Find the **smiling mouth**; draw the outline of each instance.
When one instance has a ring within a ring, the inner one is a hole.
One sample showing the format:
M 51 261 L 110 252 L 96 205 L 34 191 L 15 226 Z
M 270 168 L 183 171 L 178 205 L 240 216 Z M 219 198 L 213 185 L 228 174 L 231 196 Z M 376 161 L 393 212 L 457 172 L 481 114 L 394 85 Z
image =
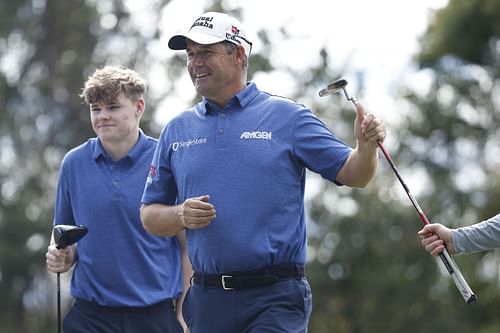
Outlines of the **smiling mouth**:
M 195 78 L 198 79 L 204 78 L 210 75 L 208 74 L 210 73 L 198 73 L 200 74 L 195 74 Z

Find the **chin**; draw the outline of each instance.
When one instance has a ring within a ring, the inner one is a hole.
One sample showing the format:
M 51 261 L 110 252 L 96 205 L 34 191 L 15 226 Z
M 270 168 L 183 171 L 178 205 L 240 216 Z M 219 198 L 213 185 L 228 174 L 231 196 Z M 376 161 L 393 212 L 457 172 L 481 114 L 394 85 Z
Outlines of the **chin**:
M 195 88 L 198 94 L 209 98 L 214 92 L 214 86 L 210 84 L 203 84 L 199 85 L 195 85 Z

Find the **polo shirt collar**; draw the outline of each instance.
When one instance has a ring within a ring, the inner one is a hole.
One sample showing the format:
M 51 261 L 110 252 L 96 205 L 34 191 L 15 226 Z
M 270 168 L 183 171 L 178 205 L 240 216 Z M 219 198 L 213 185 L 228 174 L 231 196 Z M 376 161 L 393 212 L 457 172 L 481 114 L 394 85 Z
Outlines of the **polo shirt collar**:
M 141 129 L 139 129 L 139 135 L 138 140 L 132 149 L 129 151 L 127 156 L 134 162 L 138 161 L 144 150 L 146 149 L 148 140 Z
M 145 148 L 146 147 L 147 139 L 142 130 L 143 129 L 139 129 L 139 137 L 137 142 L 124 158 L 128 157 L 133 162 L 137 161 Z M 101 142 L 99 138 L 95 138 L 93 141 L 94 145 L 93 154 L 93 160 L 97 160 L 102 157 L 109 156 L 104 150 L 102 146 Z
M 100 138 L 93 138 L 95 139 L 91 139 L 91 141 L 93 144 L 93 159 L 96 160 L 107 155 L 103 148 L 99 139 Z
M 253 98 L 259 94 L 259 90 L 254 82 L 248 82 L 246 88 L 241 91 L 230 99 L 230 103 L 233 99 L 237 101 L 242 108 L 248 105 Z M 201 111 L 204 115 L 211 111 L 210 108 L 213 103 L 208 100 L 205 96 L 202 96 Z
M 260 91 L 259 90 L 254 82 L 248 82 L 246 88 L 236 95 L 236 97 L 239 101 L 240 105 L 244 108 L 245 107 L 258 95 Z

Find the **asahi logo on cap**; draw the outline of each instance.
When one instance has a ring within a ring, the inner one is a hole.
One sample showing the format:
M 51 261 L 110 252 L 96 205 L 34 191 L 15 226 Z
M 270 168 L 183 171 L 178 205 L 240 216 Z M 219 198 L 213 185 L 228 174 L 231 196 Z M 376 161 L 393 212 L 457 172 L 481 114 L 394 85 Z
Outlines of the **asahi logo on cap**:
M 210 22 L 212 22 L 214 17 L 203 16 L 201 17 L 200 17 L 195 21 L 191 27 L 192 28 L 198 26 L 205 27 L 211 29 L 213 29 L 213 24 Z

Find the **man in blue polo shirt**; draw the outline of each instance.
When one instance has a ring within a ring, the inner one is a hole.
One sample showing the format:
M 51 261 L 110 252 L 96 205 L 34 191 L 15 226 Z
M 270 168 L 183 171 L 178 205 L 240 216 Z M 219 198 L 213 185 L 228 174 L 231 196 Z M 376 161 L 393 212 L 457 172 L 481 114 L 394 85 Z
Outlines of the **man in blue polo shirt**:
M 248 59 L 252 46 L 239 21 L 223 13 L 208 12 L 198 18 L 186 34 L 173 36 L 169 41 L 169 48 L 176 50 L 186 49 L 188 71 L 197 92 L 203 97 L 202 101 L 170 121 L 162 130 L 142 199 L 141 217 L 146 230 L 158 235 L 174 235 L 185 228 L 189 254 L 195 273 L 184 304 L 183 314 L 191 333 L 215 333 L 306 332 L 311 309 L 311 289 L 303 273 L 306 260 L 306 225 L 304 207 L 304 192 L 306 168 L 321 174 L 326 179 L 339 184 L 361 187 L 366 185 L 374 175 L 377 164 L 377 140 L 385 140 L 385 127 L 374 115 L 365 115 L 363 107 L 358 103 L 355 124 L 356 148 L 351 148 L 335 137 L 308 108 L 291 100 L 260 91 L 254 82 L 246 82 Z
M 89 232 L 78 244 L 64 249 L 56 249 L 53 237 L 46 256 L 48 270 L 52 272 L 66 272 L 75 264 L 71 282 L 71 294 L 75 300 L 63 323 L 64 332 L 68 333 L 169 332 L 183 332 L 183 322 L 179 305 L 175 314 L 175 303 L 183 294 L 182 263 L 189 265 L 183 232 L 178 233 L 176 237 L 160 237 L 149 234 L 142 226 L 139 212 L 142 193 L 157 140 L 147 136 L 139 129 L 139 122 L 145 110 L 144 95 L 147 83 L 135 72 L 126 68 L 108 66 L 97 70 L 86 82 L 81 96 L 89 106 L 92 127 L 97 136 L 66 153 L 61 166 L 57 190 L 54 224 L 85 225 Z M 191 270 L 186 265 L 186 290 Z

